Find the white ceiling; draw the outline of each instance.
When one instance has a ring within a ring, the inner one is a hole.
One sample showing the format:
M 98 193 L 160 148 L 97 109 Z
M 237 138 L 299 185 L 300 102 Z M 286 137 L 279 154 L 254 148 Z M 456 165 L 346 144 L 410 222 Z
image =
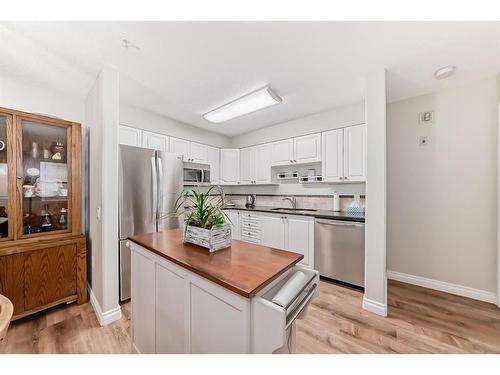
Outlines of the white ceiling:
M 363 84 L 366 74 L 375 69 L 386 68 L 388 72 L 388 100 L 392 101 L 428 93 L 443 87 L 452 87 L 500 73 L 500 23 L 486 22 L 226 22 L 23 22 L 19 23 L 0 23 L 0 69 L 18 79 L 32 81 L 85 97 L 100 68 L 105 64 L 115 68 L 125 76 L 121 81 L 121 97 L 125 101 L 205 129 L 232 136 L 335 107 L 361 101 L 363 97 Z M 283 104 L 219 124 L 212 124 L 201 118 L 203 113 L 267 84 L 283 97 Z M 449 64 L 457 65 L 458 69 L 455 75 L 445 81 L 437 81 L 432 77 L 435 69 Z M 141 50 L 123 49 L 121 41 L 124 37 L 139 46 Z

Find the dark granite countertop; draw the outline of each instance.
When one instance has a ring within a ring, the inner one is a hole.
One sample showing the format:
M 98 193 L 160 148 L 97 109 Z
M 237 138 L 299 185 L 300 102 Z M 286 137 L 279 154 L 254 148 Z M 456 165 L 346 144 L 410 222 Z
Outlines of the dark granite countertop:
M 360 222 L 365 222 L 365 214 L 355 214 L 344 212 L 346 211 L 337 212 L 326 210 L 300 211 L 300 208 L 296 211 L 292 210 L 273 210 L 273 207 L 257 206 L 252 207 L 254 208 L 249 208 L 243 205 L 237 205 L 235 206 L 224 207 L 227 209 L 233 209 L 245 211 L 264 212 L 278 214 L 283 214 L 307 216 L 316 217 L 314 218 L 330 219 L 347 221 Z

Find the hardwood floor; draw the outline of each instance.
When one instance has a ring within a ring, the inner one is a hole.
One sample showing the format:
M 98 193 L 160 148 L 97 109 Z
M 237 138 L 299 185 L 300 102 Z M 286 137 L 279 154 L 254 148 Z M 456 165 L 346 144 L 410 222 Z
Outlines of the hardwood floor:
M 389 282 L 388 292 L 389 316 L 385 318 L 366 312 L 361 308 L 362 292 L 327 282 L 321 281 L 320 296 L 311 305 L 306 319 L 297 322 L 297 353 L 500 353 L 500 309 L 494 305 L 394 281 Z M 101 328 L 89 303 L 82 305 L 61 306 L 12 323 L 4 343 L 0 345 L 0 353 L 130 353 L 129 323 L 130 303 L 122 305 L 122 320 Z

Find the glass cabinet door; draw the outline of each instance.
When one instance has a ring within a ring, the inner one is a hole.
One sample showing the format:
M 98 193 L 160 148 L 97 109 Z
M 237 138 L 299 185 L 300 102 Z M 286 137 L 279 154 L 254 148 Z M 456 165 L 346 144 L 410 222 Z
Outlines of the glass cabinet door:
M 11 235 L 9 229 L 9 223 L 8 219 L 9 209 L 9 172 L 8 174 L 9 166 L 8 143 L 7 136 L 8 132 L 7 128 L 8 126 L 8 122 L 11 123 L 11 117 L 0 113 L 0 241 L 8 239 Z
M 45 123 L 28 119 L 20 119 L 20 128 L 22 143 L 21 158 L 22 162 L 18 167 L 18 176 L 22 198 L 22 233 L 18 233 L 19 238 L 57 232 L 67 232 L 71 230 L 69 218 L 71 190 L 71 177 L 70 160 L 71 156 L 70 149 L 70 128 L 63 125 Z

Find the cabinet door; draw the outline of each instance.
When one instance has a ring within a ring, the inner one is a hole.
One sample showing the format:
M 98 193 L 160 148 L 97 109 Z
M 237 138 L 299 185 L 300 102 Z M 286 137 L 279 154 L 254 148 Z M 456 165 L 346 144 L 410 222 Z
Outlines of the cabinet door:
M 15 187 L 16 183 L 15 176 L 15 170 L 16 166 L 13 146 L 15 142 L 13 140 L 14 133 L 13 118 L 11 115 L 0 113 L 0 241 L 6 241 L 13 238 L 14 234 L 14 218 L 8 219 L 9 216 L 14 216 L 16 202 L 15 195 Z
M 207 146 L 207 151 L 208 161 L 207 161 L 210 166 L 210 182 L 213 184 L 218 184 L 220 180 L 220 149 L 218 148 Z
M 343 180 L 343 129 L 337 129 L 335 130 L 329 131 L 322 134 L 322 150 L 323 154 L 322 169 L 322 175 L 324 181 L 338 182 Z
M 221 149 L 220 153 L 221 161 L 221 172 L 220 170 L 221 178 L 221 184 L 230 185 L 236 185 L 239 181 L 239 159 L 240 161 L 239 153 L 239 149 Z
M 244 148 L 240 150 L 240 184 L 253 184 L 254 179 L 255 163 L 255 151 L 253 147 L 247 147 L 249 148 Z
M 24 262 L 25 282 L 25 309 L 29 310 L 54 302 L 58 301 L 77 294 L 76 277 L 76 244 L 72 244 L 62 246 L 52 247 L 40 250 L 31 251 L 25 254 Z
M 25 311 L 25 294 L 24 285 L 25 281 L 24 272 L 24 253 L 19 253 L 17 254 L 9 255 L 0 257 L 0 294 L 9 298 L 13 305 L 14 309 L 13 315 L 17 315 Z
M 145 131 L 143 131 L 142 138 L 142 147 L 145 148 L 152 149 L 160 151 L 165 151 L 166 153 L 169 149 L 169 137 L 161 134 Z
M 154 352 L 164 354 L 180 354 L 184 353 L 185 338 L 184 334 L 186 330 L 186 319 L 185 304 L 177 302 L 183 301 L 186 293 L 186 281 L 184 275 L 171 269 L 165 267 L 157 263 L 156 266 L 156 348 Z
M 189 284 L 190 312 L 190 328 L 189 333 L 190 353 L 197 354 L 214 354 L 249 353 L 249 343 L 250 339 L 249 334 L 250 329 L 249 325 L 248 306 L 249 301 L 199 278 L 193 278 Z
M 321 161 L 321 133 L 315 134 L 299 137 L 294 138 L 294 162 L 299 163 L 304 163 L 317 162 Z
M 344 181 L 366 181 L 366 139 L 365 124 L 344 128 Z
M 62 233 L 71 232 L 73 223 L 71 214 L 75 202 L 73 198 L 72 169 L 73 158 L 78 158 L 77 154 L 72 152 L 72 127 L 67 123 L 45 120 L 41 121 L 17 117 L 17 131 L 21 141 L 21 145 L 17 151 L 17 174 L 21 177 L 16 181 L 21 205 L 18 209 L 18 222 L 23 224 L 18 226 L 18 237 L 30 237 L 43 236 L 48 233 Z M 74 186 L 75 191 L 79 192 L 80 186 Z
M 208 146 L 207 146 L 203 144 L 192 142 L 190 142 L 190 150 L 189 154 L 190 162 L 200 163 L 207 164 L 208 162 Z
M 170 152 L 178 154 L 183 155 L 183 160 L 187 162 L 190 158 L 190 142 L 186 140 L 170 137 Z
M 271 184 L 271 144 L 266 144 L 258 146 L 254 147 L 255 172 L 254 179 L 256 184 Z
M 284 238 L 284 220 L 282 216 L 267 216 L 263 215 L 260 216 L 261 230 L 261 245 L 266 246 L 272 247 L 278 249 L 285 249 Z
M 313 234 L 311 229 L 311 221 L 287 217 L 285 219 L 286 230 L 285 233 L 285 248 L 286 250 L 304 255 L 304 259 L 299 263 L 312 266 L 309 256 L 313 242 L 312 238 Z
M 140 254 L 136 251 L 132 251 L 132 275 L 131 304 L 132 322 L 131 326 L 132 332 L 132 343 L 139 352 L 145 354 L 155 354 L 155 263 L 150 259 Z
M 229 210 L 225 211 L 230 220 L 231 230 L 232 239 L 239 240 L 240 240 L 241 237 L 240 232 L 240 215 L 239 211 L 233 210 Z
M 143 130 L 123 125 L 119 125 L 119 143 L 125 145 L 140 147 L 142 146 L 142 131 Z
M 275 142 L 271 144 L 271 165 L 274 166 L 284 165 L 288 165 L 293 163 L 294 155 L 293 149 L 294 145 L 294 139 L 288 139 L 281 141 Z

